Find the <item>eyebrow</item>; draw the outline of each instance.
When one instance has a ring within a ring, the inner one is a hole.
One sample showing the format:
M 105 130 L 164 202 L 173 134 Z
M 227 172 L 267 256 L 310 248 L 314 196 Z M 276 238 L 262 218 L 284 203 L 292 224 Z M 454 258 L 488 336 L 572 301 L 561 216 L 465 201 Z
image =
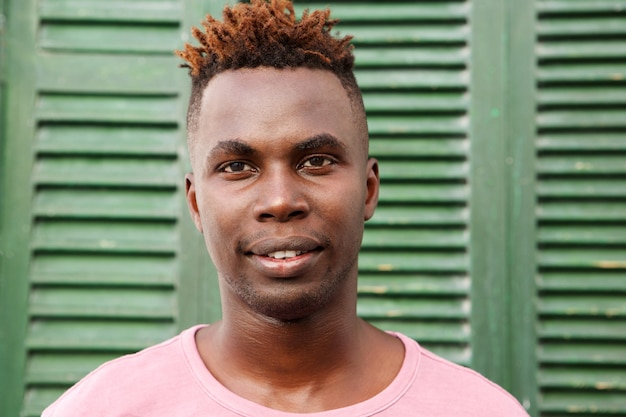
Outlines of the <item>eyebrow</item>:
M 295 145 L 295 150 L 299 152 L 313 151 L 318 149 L 327 148 L 345 150 L 345 146 L 341 141 L 331 134 L 327 133 L 321 133 L 306 139 L 300 142 Z M 216 155 L 218 153 L 223 152 L 231 155 L 235 155 L 243 157 L 247 157 L 255 155 L 258 152 L 251 146 L 244 141 L 239 139 L 230 139 L 221 141 L 209 152 L 209 157 Z
M 218 143 L 210 152 L 210 157 L 220 152 L 241 156 L 250 156 L 255 154 L 256 150 L 249 145 L 243 141 L 238 139 L 231 139 L 218 142 Z
M 345 149 L 345 145 L 338 139 L 334 136 L 328 133 L 321 133 L 298 143 L 295 148 L 296 150 L 301 152 L 314 150 L 324 148 Z

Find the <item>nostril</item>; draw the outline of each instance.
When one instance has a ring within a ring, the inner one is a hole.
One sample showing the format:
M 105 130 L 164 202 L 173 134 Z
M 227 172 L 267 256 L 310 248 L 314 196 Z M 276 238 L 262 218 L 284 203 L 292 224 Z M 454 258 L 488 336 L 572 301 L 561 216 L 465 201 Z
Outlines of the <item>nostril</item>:
M 290 213 L 285 217 L 280 216 L 270 213 L 261 213 L 258 217 L 262 220 L 267 220 L 276 219 L 280 221 L 290 220 L 290 219 L 302 217 L 305 215 L 305 211 L 301 210 L 297 210 Z
M 295 211 L 290 214 L 289 216 L 290 218 L 299 217 L 304 215 L 304 211 L 298 210 L 300 211 Z

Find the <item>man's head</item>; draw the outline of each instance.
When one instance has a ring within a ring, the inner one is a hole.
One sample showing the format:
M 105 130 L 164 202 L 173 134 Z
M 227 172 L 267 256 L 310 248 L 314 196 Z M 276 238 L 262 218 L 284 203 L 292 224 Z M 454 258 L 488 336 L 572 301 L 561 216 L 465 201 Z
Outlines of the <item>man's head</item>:
M 367 131 L 361 98 L 352 73 L 352 58 L 347 40 L 334 40 L 328 33 L 327 13 L 306 14 L 302 27 L 295 23 L 291 5 L 280 0 L 269 3 L 258 0 L 249 5 L 239 5 L 225 13 L 226 24 L 217 24 L 209 17 L 207 25 L 212 38 L 195 31 L 202 44 L 216 44 L 217 50 L 187 46 L 186 54 L 193 79 L 195 98 L 191 99 L 189 135 L 193 173 L 186 176 L 186 194 L 191 215 L 197 227 L 204 235 L 205 243 L 219 274 L 224 318 L 249 312 L 281 320 L 296 320 L 322 311 L 355 310 L 356 299 L 357 260 L 365 221 L 372 216 L 377 204 L 379 179 L 377 162 L 367 155 Z
M 351 36 L 336 38 L 330 33 L 337 21 L 329 19 L 330 10 L 309 12 L 305 11 L 301 19 L 297 21 L 292 3 L 288 0 L 252 0 L 250 4 L 240 3 L 224 9 L 222 23 L 209 15 L 202 24 L 204 32 L 195 27 L 191 30 L 200 45 L 185 44 L 185 49 L 175 53 L 187 62 L 183 67 L 189 67 L 192 81 L 192 88 L 187 117 L 188 140 L 191 154 L 196 133 L 203 94 L 208 84 L 216 75 L 226 71 L 248 68 L 268 67 L 277 69 L 302 68 L 327 70 L 337 76 L 350 99 L 355 119 L 367 147 L 367 124 L 361 94 L 353 72 L 354 58 L 352 53 Z

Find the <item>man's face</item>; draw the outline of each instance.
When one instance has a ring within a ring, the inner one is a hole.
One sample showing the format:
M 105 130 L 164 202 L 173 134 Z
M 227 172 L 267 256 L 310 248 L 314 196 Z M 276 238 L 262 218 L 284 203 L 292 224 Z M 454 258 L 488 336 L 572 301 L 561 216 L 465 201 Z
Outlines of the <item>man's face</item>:
M 334 74 L 321 70 L 260 68 L 224 72 L 211 80 L 204 92 L 197 131 L 193 132 L 192 161 L 194 173 L 187 176 L 187 197 L 194 223 L 204 235 L 207 248 L 218 271 L 224 307 L 234 304 L 277 319 L 294 320 L 313 313 L 334 300 L 339 303 L 347 301 L 338 295 L 356 292 L 357 257 L 361 242 L 364 222 L 373 215 L 378 196 L 378 169 L 376 161 L 367 158 L 366 139 L 359 128 L 346 92 Z

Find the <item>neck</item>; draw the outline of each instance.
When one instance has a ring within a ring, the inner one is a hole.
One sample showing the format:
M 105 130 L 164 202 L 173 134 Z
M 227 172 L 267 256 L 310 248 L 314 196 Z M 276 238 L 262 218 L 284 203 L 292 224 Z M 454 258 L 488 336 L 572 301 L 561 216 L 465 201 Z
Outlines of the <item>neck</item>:
M 223 309 L 223 320 L 199 331 L 195 337 L 200 354 L 208 368 L 218 381 L 231 391 L 254 402 L 279 410 L 304 413 L 322 411 L 358 403 L 374 396 L 390 383 L 400 368 L 403 356 L 403 346 L 397 339 L 381 332 L 358 318 L 356 314 L 356 290 L 353 297 L 341 297 L 342 302 L 334 302 L 314 313 L 298 320 L 279 320 L 256 313 L 232 302 L 222 304 L 231 307 Z
M 359 334 L 362 322 L 356 317 L 356 306 L 343 305 L 335 311 L 325 311 L 295 320 L 280 320 L 244 311 L 245 313 L 229 314 L 225 311 L 224 318 L 218 325 L 214 334 L 216 344 L 224 353 L 228 352 L 229 361 L 241 370 L 245 370 L 252 378 L 259 377 L 281 384 L 292 386 L 300 382 L 310 384 L 317 375 L 322 379 L 354 363 L 353 358 L 358 351 Z

